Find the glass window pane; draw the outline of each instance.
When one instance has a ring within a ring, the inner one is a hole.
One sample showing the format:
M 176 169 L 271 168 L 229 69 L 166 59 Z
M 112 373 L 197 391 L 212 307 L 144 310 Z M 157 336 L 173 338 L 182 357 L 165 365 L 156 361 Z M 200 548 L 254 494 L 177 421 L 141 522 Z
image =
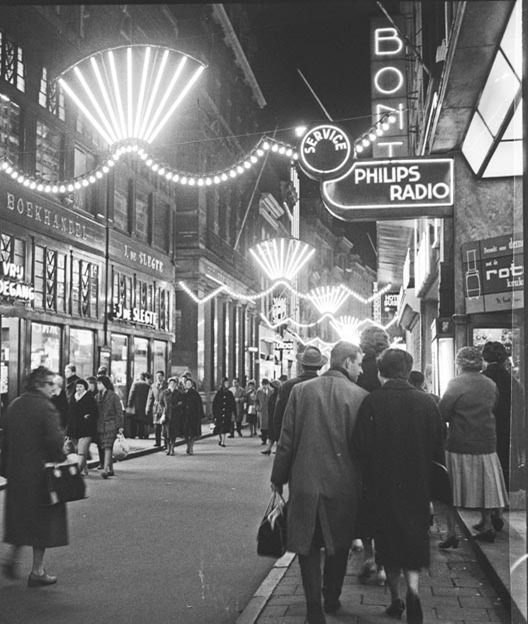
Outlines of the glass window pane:
M 90 330 L 71 328 L 70 333 L 70 339 L 69 362 L 75 364 L 77 370 L 77 374 L 81 379 L 94 374 L 94 332 Z
M 165 371 L 166 365 L 167 343 L 162 341 L 154 340 L 153 366 L 153 372 L 160 370 Z
M 37 121 L 36 144 L 36 175 L 46 181 L 56 181 L 60 175 L 60 147 L 61 139 L 60 134 L 45 124 Z
M 132 366 L 132 379 L 137 379 L 140 373 L 149 371 L 148 348 L 148 339 L 140 338 L 135 337 L 133 345 L 134 352 Z
M 471 122 L 462 147 L 462 151 L 472 169 L 475 173 L 478 171 L 492 144 L 493 138 L 485 125 L 482 121 L 478 113 L 475 113 Z
M 518 77 L 522 78 L 522 43 L 521 12 L 521 0 L 517 0 L 501 42 L 501 48 L 514 69 Z
M 478 110 L 495 137 L 516 95 L 520 88 L 520 83 L 505 59 L 501 51 L 499 50 L 496 57 L 489 75 L 478 105 Z
M 20 109 L 14 102 L 7 101 L 0 97 L 0 156 L 9 160 L 13 165 L 18 166 L 19 162 L 19 144 L 20 122 Z
M 146 195 L 138 191 L 136 195 L 136 232 L 139 239 L 146 241 L 148 236 L 149 225 L 148 212 L 148 199 Z
M 114 222 L 115 226 L 124 231 L 128 231 L 128 198 L 127 194 L 123 191 L 116 188 L 114 194 Z
M 32 323 L 31 328 L 31 370 L 40 366 L 45 366 L 54 372 L 60 372 L 61 330 L 60 326 L 36 323 Z
M 515 111 L 514 115 L 501 139 L 503 140 L 511 140 L 515 139 L 522 140 L 522 99 L 518 104 Z
M 522 140 L 516 141 L 503 141 L 498 144 L 491 159 L 484 172 L 483 177 L 509 177 L 523 174 L 523 167 Z
M 116 392 L 123 402 L 126 402 L 127 378 L 127 363 L 128 341 L 128 337 L 123 335 L 115 334 L 111 334 L 111 376 Z

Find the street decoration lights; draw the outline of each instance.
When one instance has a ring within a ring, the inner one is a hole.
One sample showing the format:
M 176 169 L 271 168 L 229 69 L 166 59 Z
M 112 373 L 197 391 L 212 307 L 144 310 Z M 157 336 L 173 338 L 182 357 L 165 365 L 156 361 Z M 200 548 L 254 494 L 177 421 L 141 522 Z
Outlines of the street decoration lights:
M 326 286 L 318 287 L 310 291 L 307 297 L 313 304 L 321 314 L 329 313 L 334 315 L 349 296 L 348 292 L 340 285 L 337 286 Z
M 331 320 L 330 323 L 333 328 L 336 332 L 341 340 L 345 340 L 359 345 L 360 330 L 360 326 L 362 323 L 359 319 L 350 315 L 343 315 Z
M 315 248 L 299 239 L 278 238 L 263 241 L 248 250 L 271 281 L 284 280 L 290 281 L 294 279 L 303 266 L 309 261 L 315 252 Z

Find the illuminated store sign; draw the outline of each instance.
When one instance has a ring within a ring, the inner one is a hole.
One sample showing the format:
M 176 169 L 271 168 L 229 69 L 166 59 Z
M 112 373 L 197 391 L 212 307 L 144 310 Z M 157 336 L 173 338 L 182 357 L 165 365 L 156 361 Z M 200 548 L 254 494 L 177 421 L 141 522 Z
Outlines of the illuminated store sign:
M 383 138 L 373 144 L 373 156 L 377 158 L 390 158 L 408 155 L 407 120 L 407 94 L 405 48 L 404 44 L 397 30 L 384 18 L 377 18 L 371 22 L 371 100 L 373 125 L 377 123 L 387 112 L 396 114 L 397 122 L 385 134 Z M 400 24 L 396 22 L 400 29 Z
M 9 262 L 4 261 L 0 263 L 0 297 L 7 298 L 13 300 L 27 302 L 33 301 L 35 297 L 34 291 L 34 287 L 30 285 L 22 283 L 24 275 L 24 268 Z
M 466 243 L 462 245 L 462 264 L 464 275 L 464 289 L 466 300 L 466 313 L 488 312 L 523 307 L 524 269 L 523 240 L 507 235 L 483 240 Z
M 130 321 L 154 327 L 157 327 L 158 323 L 158 315 L 155 313 L 138 307 L 128 308 L 123 307 L 121 304 L 114 304 L 112 315 L 111 315 L 113 319 Z
M 321 177 L 339 172 L 347 163 L 352 153 L 351 142 L 346 133 L 340 128 L 332 124 L 320 124 L 307 131 L 302 139 L 299 150 L 299 154 L 301 165 L 305 173 L 310 177 L 317 179 Z
M 372 160 L 356 160 L 345 174 L 334 180 L 323 181 L 322 186 L 323 199 L 328 210 L 338 218 L 348 221 L 370 221 L 388 219 L 399 219 L 416 218 L 425 216 L 440 217 L 452 215 L 454 187 L 453 179 L 453 159 L 445 158 L 418 158 L 414 159 Z

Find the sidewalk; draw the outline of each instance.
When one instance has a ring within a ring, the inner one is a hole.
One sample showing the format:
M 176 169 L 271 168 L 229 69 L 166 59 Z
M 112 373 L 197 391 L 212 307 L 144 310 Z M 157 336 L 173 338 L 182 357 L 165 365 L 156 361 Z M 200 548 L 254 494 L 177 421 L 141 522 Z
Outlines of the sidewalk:
M 445 518 L 438 514 L 431 530 L 431 568 L 421 574 L 421 598 L 424 611 L 424 621 L 428 624 L 474 624 L 488 622 L 499 624 L 510 624 L 510 616 L 503 602 L 479 563 L 476 554 L 467 538 L 461 539 L 458 550 L 441 551 L 436 545 L 441 539 L 441 527 L 446 527 Z M 237 620 L 235 624 L 305 624 L 305 604 L 298 563 L 290 552 L 285 554 L 275 565 L 268 576 L 258 589 L 249 604 Z M 342 607 L 335 616 L 326 616 L 327 624 L 386 624 L 391 621 L 383 612 L 390 603 L 390 595 L 387 588 L 373 584 L 365 585 L 359 583 L 357 576 L 363 557 L 361 553 L 351 552 L 341 599 Z M 405 596 L 405 584 L 402 579 L 402 595 Z

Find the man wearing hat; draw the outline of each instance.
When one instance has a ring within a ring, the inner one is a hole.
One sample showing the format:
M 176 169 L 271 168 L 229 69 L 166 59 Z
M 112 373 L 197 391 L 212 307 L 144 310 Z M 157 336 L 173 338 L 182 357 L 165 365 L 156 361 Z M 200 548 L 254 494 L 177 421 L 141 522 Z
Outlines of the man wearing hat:
M 296 377 L 286 381 L 280 386 L 273 417 L 273 429 L 274 439 L 278 441 L 281 433 L 283 417 L 290 394 L 294 386 L 302 382 L 317 377 L 321 367 L 327 363 L 327 359 L 316 346 L 307 346 L 302 352 L 297 354 L 297 360 L 301 368 L 301 373 Z
M 362 352 L 358 346 L 342 340 L 333 347 L 330 358 L 330 369 L 320 376 L 294 386 L 288 400 L 271 476 L 271 490 L 282 493 L 283 484 L 288 483 L 289 491 L 287 523 L 287 550 L 298 554 L 307 611 L 307 619 L 310 624 L 325 624 L 325 613 L 336 613 L 340 606 L 339 599 L 347 566 L 348 554 L 356 529 L 355 525 L 360 496 L 360 476 L 353 449 L 353 442 L 359 407 L 368 393 L 355 383 L 361 371 Z M 320 548 L 325 548 L 324 576 L 321 580 Z M 313 351 L 314 362 L 321 362 Z

